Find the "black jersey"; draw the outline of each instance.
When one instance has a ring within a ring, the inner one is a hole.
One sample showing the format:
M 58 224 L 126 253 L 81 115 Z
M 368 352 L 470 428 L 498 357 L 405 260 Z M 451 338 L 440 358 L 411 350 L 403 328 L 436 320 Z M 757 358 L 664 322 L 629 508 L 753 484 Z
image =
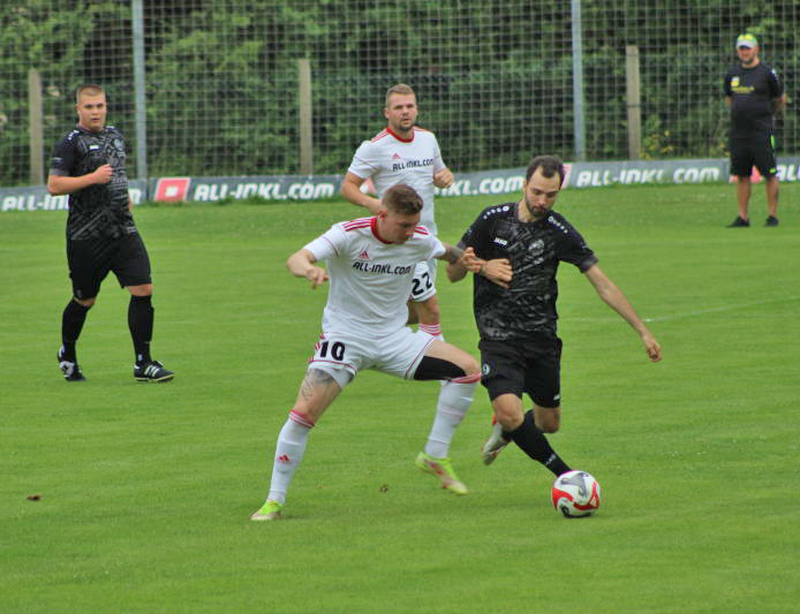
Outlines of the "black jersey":
M 92 132 L 78 126 L 55 145 L 49 174 L 63 176 L 81 176 L 92 172 L 107 163 L 114 169 L 110 183 L 92 185 L 69 195 L 69 213 L 67 223 L 67 238 L 74 240 L 105 237 L 117 238 L 124 235 L 137 233 L 129 207 L 128 181 L 125 166 L 126 158 L 125 143 L 122 134 L 112 126 L 106 126 L 101 132 Z
M 506 203 L 487 208 L 477 218 L 463 236 L 459 244 L 462 248 L 473 247 L 477 256 L 486 260 L 507 258 L 512 266 L 513 278 L 507 290 L 478 275 L 474 276 L 473 306 L 477 326 L 482 339 L 497 340 L 521 339 L 542 335 L 555 338 L 557 317 L 556 304 L 558 292 L 556 277 L 559 261 L 569 262 L 584 272 L 598 261 L 581 236 L 560 214 L 552 212 L 544 219 L 533 222 L 522 222 L 517 215 L 518 203 Z
M 731 137 L 747 137 L 764 134 L 771 134 L 774 128 L 774 99 L 781 97 L 783 93 L 783 85 L 774 69 L 762 62 L 752 68 L 746 68 L 738 64 L 734 65 L 725 76 L 724 85 L 724 95 L 731 98 Z

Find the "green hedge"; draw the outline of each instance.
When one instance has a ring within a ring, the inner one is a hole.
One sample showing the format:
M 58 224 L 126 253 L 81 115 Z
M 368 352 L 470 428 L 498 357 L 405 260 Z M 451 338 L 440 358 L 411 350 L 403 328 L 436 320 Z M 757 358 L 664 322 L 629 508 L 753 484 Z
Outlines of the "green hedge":
M 349 0 L 275 0 L 250 4 L 242 0 L 145 2 L 148 155 L 149 175 L 230 175 L 298 172 L 297 58 L 310 58 L 313 76 L 314 160 L 316 173 L 341 173 L 347 166 L 356 146 L 386 125 L 381 110 L 386 87 L 401 80 L 417 88 L 421 107 L 420 124 L 436 131 L 449 166 L 462 171 L 523 165 L 533 153 L 546 151 L 574 158 L 570 3 L 496 1 L 475 5 L 458 0 L 414 0 L 404 3 Z M 800 58 L 795 39 L 800 10 L 791 0 L 755 1 L 711 0 L 701 3 L 654 0 L 610 4 L 596 0 L 583 0 L 584 97 L 587 159 L 626 159 L 625 45 L 639 46 L 642 78 L 643 151 L 646 158 L 723 156 L 726 151 L 727 113 L 722 101 L 721 77 L 734 58 L 732 47 L 736 33 L 747 28 L 766 40 L 763 56 L 780 70 L 792 98 L 796 87 Z M 46 152 L 74 119 L 71 92 L 81 81 L 101 82 L 109 91 L 112 121 L 129 136 L 131 175 L 135 165 L 130 5 L 127 1 L 11 0 L 16 5 L 0 14 L 0 74 L 5 86 L 0 93 L 0 185 L 25 184 L 28 176 L 27 75 L 29 68 L 39 69 L 44 79 Z M 779 123 L 778 153 L 800 151 L 800 127 L 792 106 Z

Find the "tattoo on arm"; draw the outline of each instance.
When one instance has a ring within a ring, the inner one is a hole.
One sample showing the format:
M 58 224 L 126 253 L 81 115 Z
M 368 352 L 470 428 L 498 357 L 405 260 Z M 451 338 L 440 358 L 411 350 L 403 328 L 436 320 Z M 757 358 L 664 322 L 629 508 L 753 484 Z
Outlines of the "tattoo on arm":
M 445 254 L 441 257 L 449 263 L 453 264 L 458 261 L 461 257 L 463 255 L 464 251 L 458 247 L 446 244 L 445 245 Z

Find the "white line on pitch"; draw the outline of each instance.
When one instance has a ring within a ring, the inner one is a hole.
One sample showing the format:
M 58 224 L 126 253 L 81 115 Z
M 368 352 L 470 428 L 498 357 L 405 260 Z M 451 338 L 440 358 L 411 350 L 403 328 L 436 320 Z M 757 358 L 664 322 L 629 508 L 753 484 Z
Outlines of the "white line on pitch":
M 676 314 L 669 316 L 665 316 L 650 318 L 642 318 L 646 322 L 654 322 L 665 321 L 714 313 L 732 311 L 769 304 L 787 302 L 797 301 L 800 297 L 796 296 L 787 297 L 730 305 Z
M 799 300 L 800 296 L 791 296 L 786 297 L 746 303 L 741 303 L 730 305 L 686 312 L 665 316 L 642 318 L 644 322 L 658 322 L 667 321 L 708 314 L 732 311 L 774 303 L 790 302 Z M 565 317 L 560 319 L 561 321 L 600 322 L 614 322 L 619 321 L 614 317 Z

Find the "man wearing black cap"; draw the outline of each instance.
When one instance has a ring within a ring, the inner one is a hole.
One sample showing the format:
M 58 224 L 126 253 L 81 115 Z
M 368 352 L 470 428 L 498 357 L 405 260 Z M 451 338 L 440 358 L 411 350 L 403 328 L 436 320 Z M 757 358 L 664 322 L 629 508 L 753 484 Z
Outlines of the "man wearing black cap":
M 726 74 L 724 82 L 725 100 L 731 111 L 730 148 L 731 174 L 737 177 L 738 216 L 728 227 L 749 227 L 748 207 L 751 191 L 751 172 L 754 165 L 765 179 L 768 208 L 767 226 L 778 226 L 777 210 L 779 185 L 774 147 L 774 116 L 784 108 L 786 101 L 782 83 L 774 70 L 760 61 L 758 41 L 754 35 L 747 33 L 738 36 L 736 43 L 738 62 Z

